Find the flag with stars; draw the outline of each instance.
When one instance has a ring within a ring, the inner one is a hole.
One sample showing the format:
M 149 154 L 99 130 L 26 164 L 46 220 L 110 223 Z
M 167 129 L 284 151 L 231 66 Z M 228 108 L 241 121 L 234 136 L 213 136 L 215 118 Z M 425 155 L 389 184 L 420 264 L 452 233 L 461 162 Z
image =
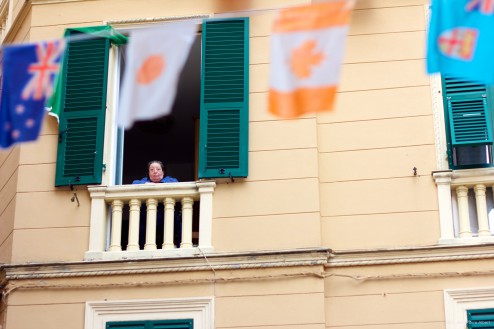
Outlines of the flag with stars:
M 345 43 L 353 2 L 346 0 L 339 0 L 306 6 L 289 8 L 281 11 L 274 23 L 271 39 L 271 65 L 269 99 L 269 111 L 277 116 L 285 118 L 293 118 L 307 113 L 332 110 L 336 94 L 340 71 L 343 60 Z
M 59 64 L 66 45 L 64 40 L 56 40 L 30 44 L 4 46 L 2 50 L 3 57 L 2 64 L 2 84 L 0 104 L 0 147 L 5 148 L 17 143 L 37 140 L 45 112 L 45 103 L 47 99 L 53 93 L 53 82 L 59 70 Z
M 431 6 L 431 16 L 428 33 L 427 54 L 427 73 L 435 73 L 439 72 L 443 74 L 490 85 L 494 83 L 494 41 L 494 0 L 433 0 Z

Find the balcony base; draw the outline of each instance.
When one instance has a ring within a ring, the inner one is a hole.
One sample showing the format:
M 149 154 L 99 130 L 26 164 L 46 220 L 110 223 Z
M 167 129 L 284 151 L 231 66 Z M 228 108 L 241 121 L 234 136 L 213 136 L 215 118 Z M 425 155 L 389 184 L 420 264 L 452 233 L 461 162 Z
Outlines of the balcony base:
M 159 258 L 175 258 L 195 256 L 206 254 L 211 254 L 215 250 L 211 247 L 195 247 L 191 248 L 181 248 L 165 250 L 160 249 L 156 250 L 148 250 L 126 251 L 107 251 L 103 252 L 95 251 L 86 251 L 84 258 L 85 261 L 108 260 L 144 259 Z
M 438 244 L 443 245 L 477 245 L 485 243 L 494 243 L 494 236 L 487 236 L 481 237 L 473 236 L 475 237 L 463 238 L 442 238 L 438 240 Z

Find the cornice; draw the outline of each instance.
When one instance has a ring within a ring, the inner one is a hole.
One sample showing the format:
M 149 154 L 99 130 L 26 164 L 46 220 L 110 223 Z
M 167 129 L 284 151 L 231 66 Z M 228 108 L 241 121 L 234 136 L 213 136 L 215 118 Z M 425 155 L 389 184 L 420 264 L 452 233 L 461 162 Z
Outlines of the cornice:
M 476 244 L 442 245 L 409 248 L 389 249 L 357 250 L 349 251 L 340 251 L 334 250 L 329 259 L 325 267 L 342 267 L 361 266 L 420 263 L 446 261 L 494 259 L 494 243 L 488 243 L 480 244 Z
M 15 264 L 5 264 L 0 267 L 0 275 L 5 281 L 29 279 L 82 277 L 140 274 L 203 271 L 240 270 L 272 268 L 315 266 L 325 266 L 326 268 L 410 264 L 434 262 L 472 260 L 494 259 L 494 242 L 483 244 L 457 245 L 440 245 L 423 247 L 342 251 L 333 251 L 328 248 L 312 248 L 288 250 L 226 253 L 199 254 L 187 257 L 175 257 L 127 260 L 66 262 Z
M 326 264 L 331 250 L 326 248 L 311 248 L 291 250 L 250 252 L 246 253 L 219 253 L 176 258 L 161 258 L 134 260 L 104 261 L 72 262 L 13 264 L 4 265 L 3 269 L 6 280 L 82 277 L 133 274 L 146 274 L 176 272 L 233 270 L 290 267 L 301 266 L 313 266 Z

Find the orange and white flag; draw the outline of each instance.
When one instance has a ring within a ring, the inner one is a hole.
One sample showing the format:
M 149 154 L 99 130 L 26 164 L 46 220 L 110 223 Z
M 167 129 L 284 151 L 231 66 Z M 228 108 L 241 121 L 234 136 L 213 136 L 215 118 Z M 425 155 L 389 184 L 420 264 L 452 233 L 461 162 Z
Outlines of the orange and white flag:
M 133 126 L 134 121 L 141 120 L 149 120 L 166 115 L 171 112 L 175 97 L 180 74 L 187 58 L 197 30 L 197 23 L 180 22 L 149 29 L 140 29 L 130 32 L 127 49 L 127 62 L 125 68 L 118 114 L 118 123 L 127 129 Z
M 343 60 L 345 39 L 346 39 L 353 1 L 341 0 L 300 7 L 289 8 L 281 11 L 275 21 L 271 38 L 271 65 L 269 99 L 269 112 L 284 118 L 293 118 L 308 113 L 328 110 L 332 110 L 338 83 L 341 65 Z

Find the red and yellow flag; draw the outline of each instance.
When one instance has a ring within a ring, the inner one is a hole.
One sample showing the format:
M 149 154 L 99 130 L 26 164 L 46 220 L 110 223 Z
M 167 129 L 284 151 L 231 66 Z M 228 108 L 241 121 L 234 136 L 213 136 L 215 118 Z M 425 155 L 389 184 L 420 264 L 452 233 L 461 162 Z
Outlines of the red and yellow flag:
M 306 113 L 331 110 L 334 102 L 344 50 L 344 43 L 347 35 L 349 22 L 351 14 L 352 2 L 347 0 L 342 0 L 301 7 L 296 7 L 282 10 L 275 21 L 271 41 L 271 65 L 269 99 L 269 112 L 284 118 L 293 118 Z

